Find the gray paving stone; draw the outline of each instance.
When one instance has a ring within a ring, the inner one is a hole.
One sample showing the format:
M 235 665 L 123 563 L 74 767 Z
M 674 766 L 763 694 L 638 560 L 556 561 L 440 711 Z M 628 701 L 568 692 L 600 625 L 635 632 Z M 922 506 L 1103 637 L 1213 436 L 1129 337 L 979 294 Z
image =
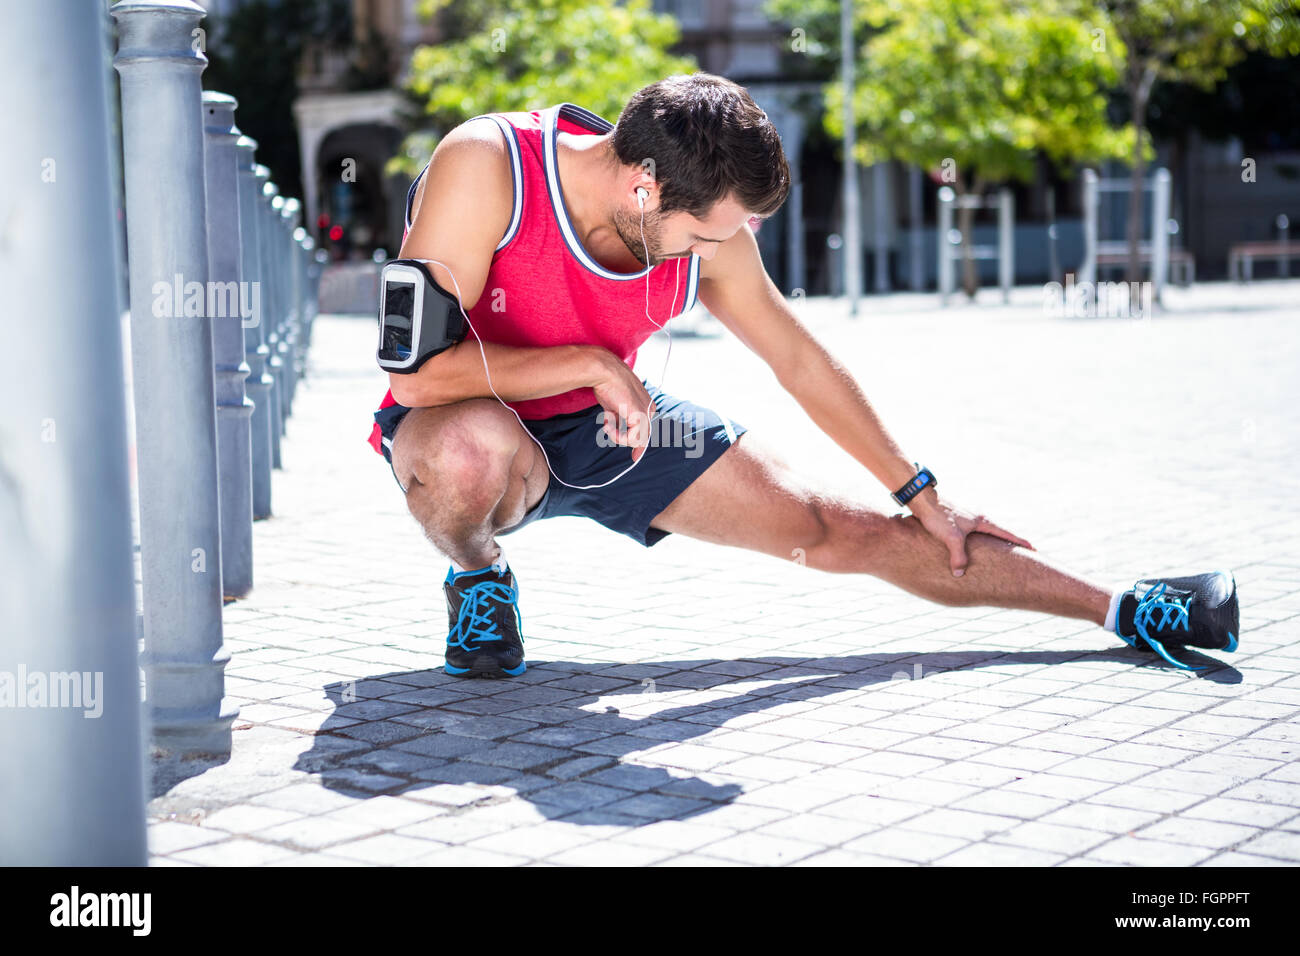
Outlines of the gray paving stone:
M 550 862 L 573 866 L 648 866 L 675 855 L 672 851 L 623 842 L 604 840 L 569 849 L 548 857 Z
M 657 793 L 643 793 L 629 797 L 625 797 L 609 804 L 607 809 L 612 812 L 652 820 L 680 819 L 694 815 L 712 807 L 708 801 L 689 799 Z
M 1296 814 L 1296 807 L 1276 805 L 1254 801 L 1225 798 L 1214 798 L 1186 809 L 1182 813 L 1183 817 L 1195 818 L 1260 827 L 1272 827 L 1294 818 Z
M 548 809 L 566 813 L 594 808 L 608 805 L 627 797 L 627 791 L 586 781 L 574 781 L 539 790 L 529 797 L 533 802 Z
M 1215 822 L 1195 818 L 1175 817 L 1157 822 L 1143 828 L 1133 835 L 1143 838 L 1161 840 L 1167 842 L 1220 849 L 1236 846 L 1259 834 L 1260 830 L 1248 826 Z
M 394 745 L 394 749 L 436 758 L 455 758 L 489 749 L 492 745 L 477 737 L 463 736 L 457 733 L 443 732 L 433 732 Z
M 754 832 L 729 837 L 707 845 L 708 856 L 716 856 L 751 865 L 773 866 L 790 864 L 815 852 L 815 847 L 805 842 Z
M 1013 818 L 958 809 L 937 809 L 909 818 L 906 823 L 907 829 L 958 837 L 973 841 L 981 841 L 1024 825 Z
M 419 779 L 439 783 L 492 785 L 501 783 L 512 778 L 516 772 L 510 768 L 457 760 L 425 768 L 414 774 Z
M 846 843 L 842 848 L 849 851 L 877 854 L 918 863 L 931 862 L 968 845 L 970 841 L 954 837 L 925 833 L 898 828 L 892 828 L 875 832 Z
M 1071 826 L 1065 826 L 1039 821 L 1031 821 L 993 835 L 993 842 L 1010 844 L 1030 849 L 1059 854 L 1063 857 L 1077 855 L 1112 839 L 1112 834 Z
M 586 828 L 560 822 L 549 822 L 544 824 L 514 828 L 508 831 L 481 837 L 467 844 L 469 848 L 522 856 L 530 860 L 539 861 L 551 856 L 595 842 L 595 835 L 584 832 Z
M 567 755 L 566 751 L 555 748 L 529 744 L 515 743 L 503 743 L 484 750 L 471 752 L 464 755 L 463 760 L 520 770 L 524 770 L 557 762 Z
M 935 865 L 950 866 L 995 867 L 1053 866 L 1066 860 L 1062 854 L 1015 846 L 986 843 L 968 845 L 935 861 Z
M 294 859 L 302 855 L 296 851 L 282 846 L 240 838 L 226 840 L 202 845 L 175 853 L 172 859 L 186 863 L 204 866 L 227 866 L 240 867 L 263 866 Z
M 377 831 L 378 827 L 328 819 L 324 817 L 309 817 L 263 829 L 256 834 L 259 839 L 279 843 L 295 848 L 318 850 L 343 842 L 369 835 Z
M 1159 813 L 1124 807 L 1084 802 L 1068 804 L 1041 817 L 1042 823 L 1075 827 L 1113 834 L 1132 833 L 1141 827 L 1159 818 Z
M 354 859 L 369 865 L 400 865 L 410 860 L 428 855 L 431 847 L 427 841 L 392 833 L 384 833 L 379 835 L 337 844 L 330 848 L 330 854 L 346 858 Z
M 1112 864 L 1127 864 L 1141 866 L 1192 866 L 1212 856 L 1214 851 L 1201 847 L 1123 836 L 1090 851 L 1087 855 L 1093 859 Z
M 1262 834 L 1248 841 L 1240 843 L 1237 848 L 1243 853 L 1270 857 L 1295 863 L 1300 861 L 1300 833 L 1277 831 Z
M 218 829 L 195 826 L 169 821 L 150 822 L 148 830 L 149 849 L 151 854 L 170 854 L 224 839 L 229 836 L 228 832 Z
M 1023 819 L 1032 819 L 1070 805 L 1063 799 L 1024 793 L 1009 792 L 999 789 L 992 789 L 961 799 L 952 804 L 953 809 L 959 809 Z

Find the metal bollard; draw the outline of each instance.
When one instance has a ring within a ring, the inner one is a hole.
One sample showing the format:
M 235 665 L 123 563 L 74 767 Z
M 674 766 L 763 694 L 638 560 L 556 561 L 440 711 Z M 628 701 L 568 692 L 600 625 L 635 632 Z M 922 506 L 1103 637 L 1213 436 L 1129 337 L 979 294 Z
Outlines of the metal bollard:
M 306 375 L 306 366 L 307 338 L 310 319 L 307 266 L 307 254 L 306 243 L 308 236 L 305 227 L 299 226 L 293 232 L 293 251 L 294 273 L 297 291 L 299 315 L 295 356 L 297 364 L 296 371 L 296 380 L 301 381 Z
M 1010 188 L 1004 187 L 999 190 L 998 199 L 998 260 L 999 282 L 1002 291 L 1004 303 L 1009 303 L 1011 290 L 1014 284 L 1015 272 L 1015 260 L 1014 223 L 1015 215 L 1014 196 Z
M 1155 303 L 1162 304 L 1162 295 L 1169 278 L 1170 246 L 1169 218 L 1171 194 L 1171 175 L 1167 169 L 1162 167 L 1155 170 L 1152 183 L 1153 191 L 1151 237 L 1151 277 L 1153 288 L 1153 299 Z
M 1097 252 L 1099 227 L 1098 216 L 1099 178 L 1095 170 L 1085 169 L 1082 175 L 1082 198 L 1084 217 L 1083 227 L 1084 243 L 1084 257 L 1078 269 L 1077 280 L 1080 284 L 1086 283 L 1092 285 L 1096 284 L 1098 271 Z
M 310 349 L 313 325 L 318 309 L 317 293 L 318 267 L 314 259 L 315 243 L 310 234 L 304 228 L 301 243 L 303 252 L 302 261 L 305 303 L 304 335 L 302 348 L 304 357 L 303 374 L 306 378 L 307 368 L 305 356 Z
M 0 861 L 9 866 L 144 866 L 147 861 L 145 807 L 147 796 L 138 665 L 125 387 L 111 182 L 116 166 L 109 150 L 106 79 L 107 15 L 76 0 L 9 5 L 0 37 L 0 83 L 7 92 L 0 166 L 7 241 L 0 245 L 0 289 L 8 315 L 0 325 L 0 593 L 0 667 L 13 693 L 0 716 Z
M 293 399 L 296 389 L 297 367 L 296 351 L 298 316 L 299 315 L 297 277 L 294 264 L 296 258 L 293 232 L 298 227 L 301 216 L 299 200 L 293 197 L 286 199 L 281 210 L 281 222 L 284 232 L 281 248 L 283 281 L 286 291 L 286 308 L 284 312 L 284 332 L 280 340 L 282 366 L 285 370 L 286 386 L 283 397 L 284 401 L 283 413 L 286 420 L 291 416 Z
M 946 306 L 955 286 L 955 273 L 951 235 L 953 228 L 953 212 L 956 193 L 950 186 L 943 186 L 938 191 L 938 214 L 936 234 L 937 254 L 938 286 L 942 305 Z
M 146 690 L 154 744 L 162 752 L 229 754 L 235 707 L 224 699 L 224 668 L 230 654 L 223 644 L 220 530 L 217 481 L 213 346 L 204 292 L 208 276 L 200 76 L 207 59 L 190 45 L 204 9 L 188 0 L 123 0 L 110 10 L 119 21 L 120 41 L 114 64 L 121 76 L 122 122 L 126 194 L 143 588 Z
M 280 435 L 284 435 L 287 430 L 286 397 L 288 389 L 288 376 L 283 357 L 283 342 L 285 334 L 285 317 L 287 306 L 287 297 L 284 280 L 283 255 L 284 251 L 283 234 L 283 210 L 286 199 L 282 194 L 271 197 L 270 234 L 274 237 L 270 247 L 270 262 L 276 290 L 276 310 L 273 317 L 272 355 L 276 381 Z M 282 466 L 277 456 L 277 468 Z
M 272 352 L 276 366 L 276 387 L 279 400 L 279 433 L 283 436 L 289 429 L 289 412 L 287 408 L 289 389 L 289 370 L 285 366 L 285 318 L 289 305 L 289 291 L 285 286 L 285 238 L 282 233 L 285 228 L 285 195 L 276 195 L 270 201 L 270 233 L 275 237 L 270 245 L 270 255 L 272 259 L 272 271 L 276 279 L 276 312 L 272 326 L 274 330 L 274 346 Z
M 218 484 L 220 495 L 222 580 L 224 595 L 240 598 L 253 589 L 251 401 L 245 396 L 245 380 L 251 370 L 245 359 L 243 319 L 253 313 L 252 285 L 241 280 L 240 260 L 241 232 L 238 198 L 238 174 L 235 145 L 241 135 L 234 125 L 235 99 L 225 94 L 209 91 L 202 94 L 205 147 L 207 233 L 210 288 L 218 291 L 208 298 L 220 306 L 211 317 L 215 370 L 215 391 L 217 408 Z
M 280 394 L 283 386 L 278 353 L 278 337 L 277 324 L 279 311 L 280 286 L 274 258 L 278 213 L 273 215 L 274 200 L 278 198 L 278 187 L 269 180 L 269 168 L 257 166 L 259 179 L 265 179 L 261 188 L 262 201 L 259 207 L 261 241 L 258 247 L 266 300 L 264 325 L 267 354 L 266 368 L 272 383 L 269 399 L 271 426 L 272 467 L 277 469 L 281 467 L 281 438 L 283 431 Z
M 269 350 L 264 341 L 267 311 L 266 302 L 266 285 L 262 278 L 259 250 L 261 241 L 260 182 L 255 173 L 257 166 L 254 160 L 257 141 L 243 135 L 235 144 L 239 173 L 239 197 L 241 232 L 241 274 L 258 290 L 256 314 L 248 320 L 243 329 L 245 354 L 250 370 L 245 389 L 254 405 L 251 421 L 252 465 L 252 503 L 254 519 L 264 519 L 272 515 L 272 425 L 270 399 L 273 382 L 266 369 Z

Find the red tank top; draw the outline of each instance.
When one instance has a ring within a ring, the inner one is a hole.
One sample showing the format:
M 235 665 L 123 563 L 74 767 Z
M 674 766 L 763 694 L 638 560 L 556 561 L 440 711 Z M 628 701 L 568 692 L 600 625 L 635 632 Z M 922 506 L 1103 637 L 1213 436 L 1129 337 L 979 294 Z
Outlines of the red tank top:
M 509 149 L 513 187 L 513 209 L 510 223 L 494 254 L 481 297 L 468 314 L 481 340 L 516 347 L 543 347 L 590 343 L 608 349 L 632 368 L 639 347 L 657 328 L 646 317 L 646 270 L 625 274 L 604 269 L 581 245 L 568 214 L 557 173 L 556 134 L 601 135 L 613 128 L 605 119 L 572 104 L 563 104 L 541 111 L 493 114 L 474 118 L 497 123 Z M 693 254 L 687 259 L 669 259 L 649 270 L 649 314 L 660 325 L 695 305 L 700 259 Z M 592 388 L 583 388 L 544 398 L 510 403 L 523 419 L 539 419 L 580 410 L 596 403 Z M 376 423 L 368 440 L 380 452 L 381 433 Z M 419 176 L 408 193 L 406 226 L 409 231 L 411 204 Z M 396 404 L 389 390 L 379 408 Z

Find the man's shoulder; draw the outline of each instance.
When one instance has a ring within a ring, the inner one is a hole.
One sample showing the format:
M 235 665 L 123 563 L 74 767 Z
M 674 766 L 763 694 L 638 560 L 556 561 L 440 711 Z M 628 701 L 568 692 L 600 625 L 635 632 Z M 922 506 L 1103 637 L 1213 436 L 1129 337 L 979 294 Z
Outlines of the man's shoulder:
M 484 118 L 476 118 L 457 125 L 443 137 L 433 155 L 432 162 L 465 167 L 463 172 L 471 172 L 478 163 L 486 164 L 489 173 L 499 168 L 508 174 L 509 152 L 503 131 L 496 123 Z
M 513 182 L 509 151 L 500 128 L 493 122 L 474 120 L 460 124 L 445 135 L 435 150 L 417 191 L 415 218 L 427 207 L 426 198 L 440 205 L 454 198 L 472 197 L 476 208 L 484 218 L 508 222 L 513 204 Z

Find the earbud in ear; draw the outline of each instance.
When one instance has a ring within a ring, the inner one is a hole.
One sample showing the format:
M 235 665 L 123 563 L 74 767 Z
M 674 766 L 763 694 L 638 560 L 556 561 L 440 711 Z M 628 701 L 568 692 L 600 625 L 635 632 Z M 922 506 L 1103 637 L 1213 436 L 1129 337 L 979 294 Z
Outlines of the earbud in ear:
M 635 190 L 639 207 L 644 208 L 645 202 L 648 197 L 648 192 L 645 188 L 639 187 Z

